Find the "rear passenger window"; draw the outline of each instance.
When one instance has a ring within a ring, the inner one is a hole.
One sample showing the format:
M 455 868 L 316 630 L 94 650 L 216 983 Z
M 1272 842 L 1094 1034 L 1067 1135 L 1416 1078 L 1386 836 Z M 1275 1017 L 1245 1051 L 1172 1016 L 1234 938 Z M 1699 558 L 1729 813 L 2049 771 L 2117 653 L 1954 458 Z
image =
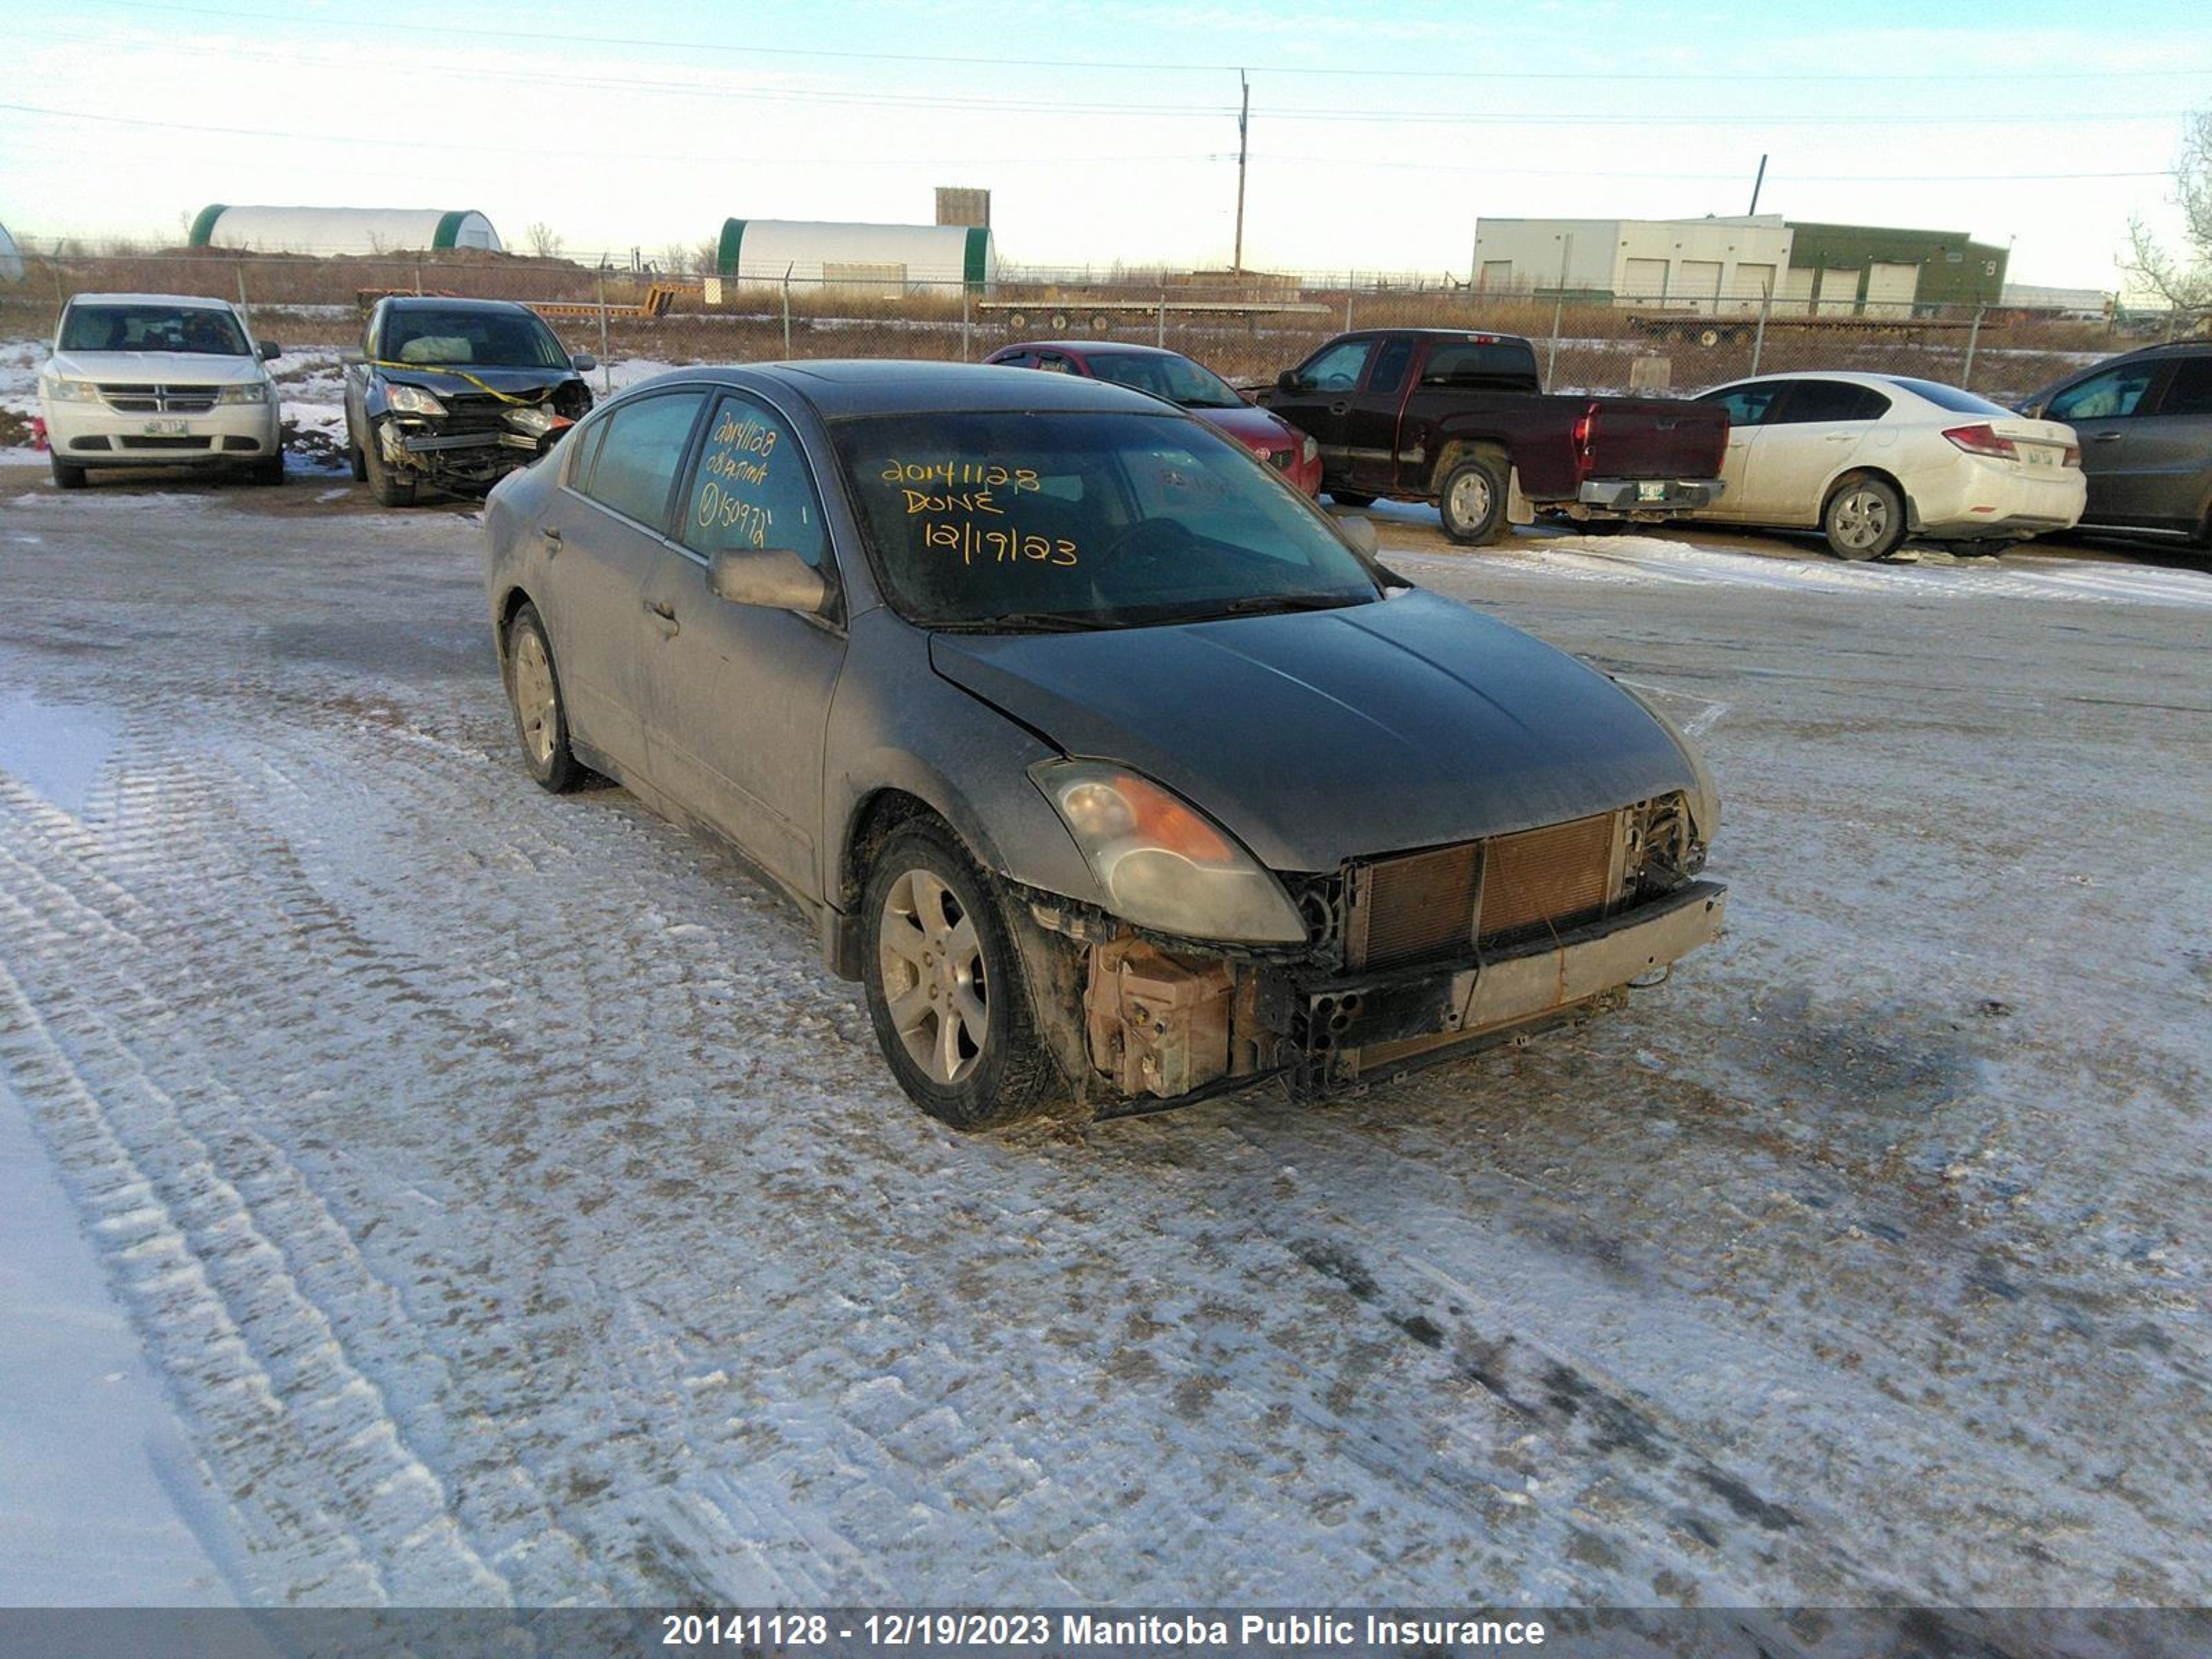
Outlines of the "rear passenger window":
M 1778 414 L 1770 416 L 1771 422 L 1783 424 L 1826 423 L 1878 419 L 1891 408 L 1891 399 L 1874 389 L 1849 383 L 1802 380 L 1789 384 L 1789 393 Z
M 576 487 L 589 498 L 657 532 L 663 527 L 670 494 L 681 464 L 695 417 L 705 397 L 702 392 L 678 392 L 651 396 L 614 408 L 600 422 L 605 430 L 595 453 L 581 457 Z
M 1732 428 L 1751 428 L 1766 423 L 1778 400 L 1784 383 L 1768 383 L 1735 387 L 1722 392 L 1704 393 L 1694 401 L 1717 405 L 1725 410 Z
M 2178 364 L 2158 406 L 2158 413 L 2168 416 L 2212 415 L 2212 355 L 2184 357 Z
M 1394 393 L 1401 384 L 1413 352 L 1413 343 L 1410 340 L 1398 339 L 1388 342 L 1376 356 L 1370 374 L 1368 389 L 1373 394 Z
M 817 570 L 824 565 L 827 548 L 820 505 L 805 460 L 787 422 L 770 409 L 747 398 L 726 394 L 714 406 L 698 462 L 685 492 L 686 510 L 681 537 L 685 545 L 706 556 L 729 550 L 775 548 L 793 550 Z

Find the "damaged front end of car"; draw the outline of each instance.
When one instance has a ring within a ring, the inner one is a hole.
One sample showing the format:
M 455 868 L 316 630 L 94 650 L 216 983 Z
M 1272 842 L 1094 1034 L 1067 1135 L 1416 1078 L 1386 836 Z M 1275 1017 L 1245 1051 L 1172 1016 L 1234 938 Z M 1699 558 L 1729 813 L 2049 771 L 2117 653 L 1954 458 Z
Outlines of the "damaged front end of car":
M 1676 959 L 1717 936 L 1724 915 L 1726 887 L 1700 877 L 1707 843 L 1689 796 L 1679 791 L 1572 821 L 1425 850 L 1351 861 L 1335 871 L 1279 880 L 1303 934 L 1298 942 L 1206 944 L 1044 893 L 1024 895 L 1032 978 L 1041 996 L 1075 1014 L 1061 1058 L 1082 1098 L 1099 1117 L 1159 1110 L 1275 1078 L 1304 1099 L 1360 1091 L 1423 1066 L 1586 1018 L 1624 1000 L 1628 988 L 1657 982 Z
M 374 425 L 380 457 L 388 469 L 402 478 L 462 493 L 483 493 L 509 472 L 529 464 L 549 451 L 592 404 L 589 390 L 579 378 L 559 383 L 508 391 L 480 385 L 459 388 L 389 380 L 383 388 L 384 411 Z

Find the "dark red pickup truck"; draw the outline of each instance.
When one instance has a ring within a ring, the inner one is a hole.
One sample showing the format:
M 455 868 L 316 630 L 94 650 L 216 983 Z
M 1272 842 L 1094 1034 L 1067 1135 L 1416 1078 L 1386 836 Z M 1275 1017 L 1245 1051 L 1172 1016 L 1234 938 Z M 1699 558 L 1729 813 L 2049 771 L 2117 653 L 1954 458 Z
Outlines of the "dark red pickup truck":
M 1325 489 L 1339 503 L 1363 507 L 1379 496 L 1437 502 L 1446 533 L 1457 542 L 1478 545 L 1493 538 L 1507 522 L 1529 522 L 1540 513 L 1577 519 L 1655 520 L 1694 512 L 1717 499 L 1729 424 L 1717 407 L 1680 400 L 1543 394 L 1531 343 L 1519 336 L 1409 328 L 1349 332 L 1330 340 L 1257 400 L 1318 441 Z

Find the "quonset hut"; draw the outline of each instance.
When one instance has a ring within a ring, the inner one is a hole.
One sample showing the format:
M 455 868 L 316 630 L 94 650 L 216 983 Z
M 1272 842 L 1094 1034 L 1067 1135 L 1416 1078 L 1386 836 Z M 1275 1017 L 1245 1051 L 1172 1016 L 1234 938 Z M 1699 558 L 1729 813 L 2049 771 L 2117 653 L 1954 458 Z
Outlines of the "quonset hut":
M 3 225 L 0 225 L 0 281 L 16 282 L 22 280 L 25 273 L 23 262 L 16 243 Z
M 489 221 L 477 210 L 233 206 L 211 204 L 199 213 L 190 229 L 190 246 L 266 252 L 358 255 L 467 249 L 501 252 L 503 246 Z
M 718 271 L 725 282 L 808 284 L 900 292 L 912 286 L 963 284 L 970 289 L 987 290 L 996 281 L 997 257 L 988 227 L 901 225 L 732 219 L 725 221 L 719 240 Z

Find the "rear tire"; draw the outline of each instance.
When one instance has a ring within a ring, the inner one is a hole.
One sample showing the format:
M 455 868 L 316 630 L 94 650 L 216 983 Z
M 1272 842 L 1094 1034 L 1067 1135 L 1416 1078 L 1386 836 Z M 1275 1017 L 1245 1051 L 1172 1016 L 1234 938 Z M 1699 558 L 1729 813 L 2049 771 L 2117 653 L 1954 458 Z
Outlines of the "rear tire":
M 405 507 L 415 504 L 417 487 L 413 480 L 401 477 L 383 458 L 375 434 L 371 432 L 372 442 L 361 447 L 367 478 L 374 498 L 380 505 L 389 507 Z
M 1853 562 L 1886 558 L 1904 543 L 1907 531 L 1905 501 L 1899 490 L 1886 480 L 1869 474 L 1846 479 L 1832 493 L 1822 514 L 1822 526 L 1831 550 L 1839 557 Z
M 872 860 L 863 898 L 865 990 L 879 1048 L 900 1086 L 923 1111 L 953 1128 L 973 1131 L 1000 1127 L 1029 1117 L 1066 1097 L 1066 1089 L 1038 1034 L 1020 963 L 992 883 L 949 829 L 933 818 L 918 818 L 896 830 Z
M 572 751 L 559 678 L 542 620 L 532 605 L 525 602 L 507 626 L 503 676 L 526 765 L 534 781 L 550 793 L 566 793 L 576 787 L 586 773 Z
M 63 489 L 74 489 L 84 488 L 88 481 L 87 470 L 82 466 L 63 460 L 57 455 L 49 455 L 53 480 L 57 487 Z
M 1437 494 L 1443 531 L 1451 540 L 1462 545 L 1480 546 L 1496 539 L 1504 522 L 1506 485 L 1502 465 L 1492 457 L 1473 456 L 1457 462 L 1444 477 Z

